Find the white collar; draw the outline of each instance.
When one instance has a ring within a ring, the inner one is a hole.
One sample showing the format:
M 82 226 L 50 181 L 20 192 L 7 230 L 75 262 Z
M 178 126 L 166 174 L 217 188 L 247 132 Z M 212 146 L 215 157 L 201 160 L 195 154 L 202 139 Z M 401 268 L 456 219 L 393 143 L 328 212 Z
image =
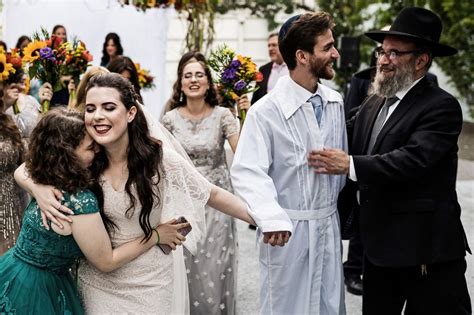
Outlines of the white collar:
M 309 98 L 315 95 L 320 95 L 324 106 L 333 103 L 342 103 L 342 98 L 339 93 L 319 83 L 318 84 L 318 88 L 316 92 L 312 93 L 301 86 L 297 83 L 289 76 L 283 76 L 278 82 L 276 87 L 271 91 L 276 93 L 276 102 L 279 103 L 285 117 L 285 119 L 289 119 L 302 105 L 308 102 Z

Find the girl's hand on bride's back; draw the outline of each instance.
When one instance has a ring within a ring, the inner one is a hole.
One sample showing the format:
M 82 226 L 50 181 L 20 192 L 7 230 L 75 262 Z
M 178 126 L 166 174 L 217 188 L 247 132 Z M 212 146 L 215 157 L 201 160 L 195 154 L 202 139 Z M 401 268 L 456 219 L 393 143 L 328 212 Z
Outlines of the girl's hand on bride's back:
M 41 211 L 42 222 L 44 227 L 49 230 L 48 220 L 50 221 L 61 229 L 63 229 L 63 225 L 58 219 L 63 220 L 67 222 L 72 222 L 72 219 L 65 215 L 66 214 L 70 215 L 75 213 L 72 210 L 61 204 L 61 201 L 63 197 L 61 191 L 60 191 L 52 186 L 37 184 L 32 188 L 33 197 L 35 198 L 38 205 Z

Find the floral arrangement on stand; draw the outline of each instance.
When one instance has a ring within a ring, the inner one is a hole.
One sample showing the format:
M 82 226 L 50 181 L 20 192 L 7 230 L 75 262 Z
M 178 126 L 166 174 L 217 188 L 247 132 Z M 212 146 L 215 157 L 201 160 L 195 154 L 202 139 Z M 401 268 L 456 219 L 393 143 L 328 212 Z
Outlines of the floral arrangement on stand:
M 141 67 L 140 63 L 135 63 L 135 67 L 137 71 L 138 77 L 138 81 L 141 89 L 153 89 L 155 86 L 154 82 L 154 78 L 150 73 L 150 71 L 146 69 Z
M 17 76 L 23 76 L 22 66 L 22 59 L 18 51 L 18 49 L 14 48 L 10 52 L 6 53 L 1 47 L 0 50 L 0 82 L 3 82 L 8 85 L 15 82 L 19 82 L 21 78 Z M 16 101 L 13 105 L 13 111 L 15 115 L 21 112 Z
M 60 78 L 65 75 L 71 75 L 77 83 L 80 75 L 84 73 L 92 58 L 83 42 L 76 40 L 72 42 L 63 42 L 60 37 L 52 36 L 45 29 L 41 29 L 41 34 L 37 33 L 33 34 L 33 41 L 24 48 L 24 53 L 23 62 L 28 66 L 28 73 L 30 78 L 36 78 L 43 83 L 47 82 L 51 84 L 53 88 L 53 92 L 57 92 L 63 88 Z M 49 111 L 50 101 L 46 100 L 41 104 L 43 113 Z
M 173 7 L 186 21 L 188 28 L 185 39 L 187 50 L 196 50 L 204 52 L 206 51 L 206 47 L 210 47 L 214 38 L 214 28 L 215 8 L 218 2 L 220 3 L 223 0 L 117 0 L 122 6 L 129 5 L 135 6 L 137 10 L 145 12 L 146 10 L 154 8 L 164 8 Z
M 259 87 L 254 83 L 259 82 L 263 79 L 263 75 L 258 71 L 255 63 L 248 57 L 237 54 L 231 49 L 225 45 L 223 45 L 212 51 L 208 60 L 210 68 L 214 71 L 217 78 L 215 82 L 218 88 L 219 94 L 222 98 L 222 106 L 227 107 L 234 107 L 237 100 L 243 95 L 256 91 Z M 239 115 L 243 122 L 245 119 L 246 111 L 242 109 Z

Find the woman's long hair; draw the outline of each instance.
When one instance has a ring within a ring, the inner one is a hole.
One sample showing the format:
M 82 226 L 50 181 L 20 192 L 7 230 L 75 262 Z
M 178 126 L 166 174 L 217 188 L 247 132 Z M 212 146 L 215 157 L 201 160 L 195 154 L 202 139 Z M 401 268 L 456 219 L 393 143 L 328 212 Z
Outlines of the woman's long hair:
M 100 65 L 106 67 L 110 61 L 110 57 L 107 52 L 107 45 L 110 39 L 111 40 L 112 40 L 115 45 L 117 49 L 116 56 L 123 55 L 123 49 L 119 35 L 115 33 L 108 33 L 106 36 L 103 46 L 101 62 Z
M 126 216 L 131 216 L 136 209 L 137 205 L 137 201 L 133 193 L 135 188 L 141 207 L 139 217 L 139 224 L 145 235 L 147 241 L 152 235 L 152 227 L 150 223 L 150 214 L 154 206 L 158 207 L 161 203 L 160 194 L 158 185 L 161 180 L 162 162 L 163 154 L 161 142 L 151 137 L 144 113 L 137 102 L 137 96 L 132 85 L 127 79 L 116 73 L 104 73 L 93 76 L 86 89 L 86 94 L 91 88 L 98 87 L 102 87 L 113 88 L 119 92 L 121 101 L 128 111 L 134 106 L 138 109 L 135 117 L 128 125 L 129 145 L 127 155 L 128 178 L 125 187 L 126 191 L 131 203 L 126 212 Z M 92 169 L 96 177 L 100 176 L 107 168 L 110 165 L 103 147 L 96 156 Z
M 140 92 L 140 87 L 138 78 L 138 74 L 134 63 L 129 57 L 123 56 L 117 56 L 107 65 L 107 69 L 111 72 L 120 74 L 125 71 L 129 72 L 131 76 L 129 80 L 131 82 L 138 97 L 138 101 L 143 104 L 143 101 Z
M 205 98 L 206 103 L 213 107 L 218 104 L 215 88 L 214 90 L 213 85 L 213 81 L 211 72 L 206 60 L 205 56 L 201 53 L 197 51 L 189 51 L 182 56 L 179 62 L 177 70 L 177 78 L 173 86 L 172 96 L 170 100 L 170 110 L 182 106 L 186 106 L 186 95 L 182 94 L 182 90 L 181 79 L 182 81 L 184 67 L 188 64 L 192 62 L 199 62 L 203 67 L 210 86 L 210 87 Z

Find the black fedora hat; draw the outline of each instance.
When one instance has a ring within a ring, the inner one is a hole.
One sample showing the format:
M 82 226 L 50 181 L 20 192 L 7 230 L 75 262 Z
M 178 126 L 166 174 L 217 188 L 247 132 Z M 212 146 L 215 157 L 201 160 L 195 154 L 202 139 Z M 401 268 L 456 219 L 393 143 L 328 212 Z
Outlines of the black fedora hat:
M 401 10 L 388 31 L 369 31 L 364 34 L 373 40 L 382 43 L 386 35 L 389 35 L 407 37 L 427 45 L 432 49 L 433 56 L 450 56 L 457 53 L 457 49 L 443 44 L 439 42 L 442 30 L 442 24 L 441 20 L 436 14 L 429 10 L 418 7 L 408 7 Z

